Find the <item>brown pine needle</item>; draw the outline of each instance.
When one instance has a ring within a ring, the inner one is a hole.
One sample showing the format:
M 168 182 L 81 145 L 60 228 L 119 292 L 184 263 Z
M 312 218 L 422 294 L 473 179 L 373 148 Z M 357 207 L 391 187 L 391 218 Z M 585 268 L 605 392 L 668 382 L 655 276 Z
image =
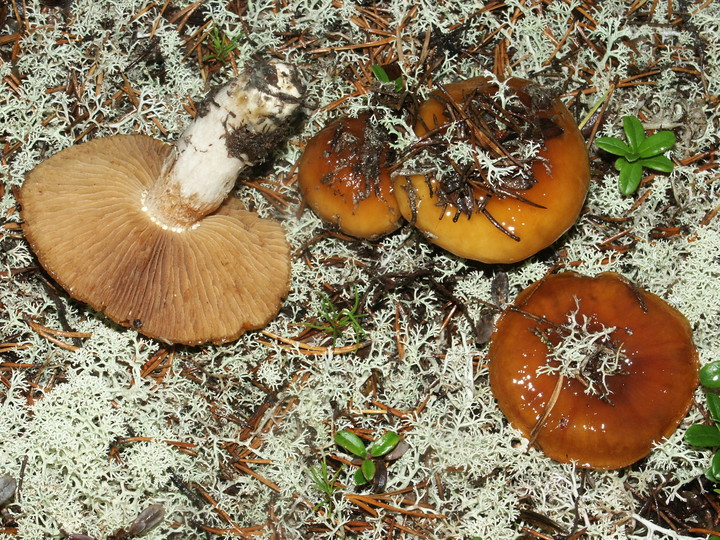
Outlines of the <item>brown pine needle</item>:
M 31 328 L 39 333 L 42 332 L 58 337 L 84 338 L 88 338 L 92 336 L 92 333 L 86 333 L 67 331 L 52 329 L 39 324 L 27 318 L 26 321 Z
M 118 439 L 115 444 L 119 445 L 137 442 L 153 442 L 153 441 L 165 443 L 178 449 L 180 452 L 194 456 L 197 455 L 197 451 L 192 449 L 197 447 L 197 444 L 178 441 L 167 440 L 150 437 L 143 437 L 137 436 L 126 438 Z
M 248 467 L 247 467 L 237 462 L 233 464 L 234 468 L 251 476 L 255 478 L 276 492 L 280 492 L 281 490 L 279 486 Z
M 22 344 L 15 342 L 9 342 L 5 343 L 0 343 L 0 353 L 4 353 L 8 352 L 12 350 L 20 350 L 29 348 L 32 346 L 29 344 Z M 32 367 L 32 364 L 18 364 L 11 367 Z
M 541 415 L 538 419 L 530 434 L 528 447 L 532 447 L 534 444 L 540 431 L 555 405 L 559 396 L 565 378 L 563 374 L 559 375 L 554 389 Z
M 372 42 L 369 42 L 357 44 L 332 47 L 321 48 L 308 51 L 309 54 L 322 54 L 334 51 L 352 50 L 366 48 L 376 47 L 389 44 L 394 42 L 396 38 L 394 36 Z
M 227 523 L 231 526 L 229 534 L 235 536 L 246 537 L 246 532 L 238 526 L 222 508 L 220 508 L 218 504 L 203 487 L 196 483 L 192 485 L 200 494 L 205 499 L 212 505 L 217 515 L 219 516 Z
M 381 498 L 371 495 L 366 495 L 350 493 L 346 493 L 342 496 L 352 503 L 365 508 L 365 506 L 374 506 L 416 518 L 441 519 L 446 519 L 446 516 L 439 514 L 427 513 L 412 509 L 403 508 L 389 504 L 379 499 Z M 373 510 L 373 515 L 378 515 Z
M 336 355 L 354 352 L 369 345 L 369 341 L 362 342 L 358 344 L 354 344 L 341 347 L 328 347 L 311 345 L 301 341 L 283 337 L 268 331 L 263 330 L 261 333 L 268 337 L 279 341 L 288 345 L 288 347 L 280 347 L 287 352 L 298 352 L 309 355 L 321 355 L 330 352 Z M 271 343 L 263 340 L 258 340 L 258 342 L 266 346 L 271 347 L 275 345 Z

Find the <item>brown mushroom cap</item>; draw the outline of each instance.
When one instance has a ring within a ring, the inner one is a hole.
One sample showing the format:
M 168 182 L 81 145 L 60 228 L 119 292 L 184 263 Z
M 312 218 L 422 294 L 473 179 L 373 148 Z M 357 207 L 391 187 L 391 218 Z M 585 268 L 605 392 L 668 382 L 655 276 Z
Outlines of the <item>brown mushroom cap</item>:
M 197 344 L 209 341 L 222 342 L 235 339 L 246 330 L 262 327 L 276 314 L 289 287 L 289 250 L 281 225 L 245 210 L 238 199 L 230 197 L 212 214 L 185 231 L 177 232 L 159 226 L 142 207 L 142 196 L 159 176 L 161 167 L 172 147 L 150 137 L 120 135 L 95 140 L 66 149 L 42 163 L 29 173 L 21 190 L 23 230 L 39 260 L 51 276 L 75 298 L 102 312 L 119 324 L 133 327 L 147 336 L 176 343 Z
M 536 433 L 534 442 L 546 455 L 560 462 L 576 462 L 581 468 L 614 469 L 629 465 L 644 457 L 660 442 L 674 431 L 689 409 L 698 380 L 698 359 L 690 327 L 683 315 L 655 295 L 637 288 L 619 274 L 603 273 L 593 278 L 570 272 L 545 277 L 527 288 L 519 295 L 512 308 L 505 311 L 498 321 L 489 350 L 491 388 L 500 408 L 511 424 L 529 438 Z M 576 378 L 564 377 L 561 382 L 558 373 L 538 374 L 538 369 L 547 364 L 549 350 L 546 339 L 555 344 L 561 339 L 553 330 L 567 321 L 568 315 L 578 309 L 576 321 L 588 316 L 588 330 L 616 327 L 609 338 L 622 356 L 620 371 L 605 378 L 608 394 L 604 397 L 586 392 L 586 386 Z M 550 398 L 559 383 L 559 392 L 553 406 Z M 547 417 L 537 425 L 544 413 Z
M 402 215 L 424 233 L 428 240 L 459 256 L 487 263 L 513 263 L 531 256 L 554 242 L 576 221 L 589 187 L 589 161 L 584 141 L 571 114 L 559 99 L 546 97 L 539 107 L 531 103 L 530 88 L 539 88 L 526 80 L 514 78 L 506 82 L 528 108 L 532 123 L 553 123 L 559 133 L 544 138 L 542 147 L 532 168 L 533 186 L 518 193 L 533 204 L 508 196 L 491 196 L 484 201 L 487 191 L 475 189 L 475 198 L 479 201 L 484 213 L 476 212 L 469 217 L 462 214 L 454 204 L 445 204 L 438 198 L 438 181 L 434 178 L 423 175 L 399 176 L 395 179 L 395 191 Z M 415 131 L 420 136 L 451 121 L 445 105 L 449 98 L 461 105 L 476 93 L 494 95 L 498 89 L 481 76 L 461 82 L 445 85 L 442 92 L 436 92 L 420 106 Z M 459 115 L 453 111 L 454 119 Z
M 372 239 L 394 231 L 400 224 L 402 219 L 393 190 L 387 159 L 388 146 L 376 138 L 368 126 L 369 114 L 353 118 L 342 118 L 329 124 L 308 142 L 298 166 L 298 180 L 303 199 L 320 218 L 336 226 L 340 231 L 355 237 Z

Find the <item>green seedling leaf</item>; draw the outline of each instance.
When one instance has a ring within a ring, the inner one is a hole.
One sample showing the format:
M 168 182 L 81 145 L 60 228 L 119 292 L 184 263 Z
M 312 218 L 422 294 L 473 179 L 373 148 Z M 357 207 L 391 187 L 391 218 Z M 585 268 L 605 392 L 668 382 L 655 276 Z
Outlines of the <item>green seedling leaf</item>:
M 321 313 L 326 320 L 330 321 L 334 321 L 339 317 L 339 313 L 337 309 L 330 298 L 326 293 L 321 292 L 319 293 L 320 299 L 321 309 Z
M 378 65 L 372 65 L 371 69 L 374 75 L 380 82 L 387 83 L 391 82 L 389 77 L 387 73 L 382 66 Z
M 717 483 L 720 482 L 720 479 L 714 474 L 713 469 L 708 469 L 705 474 L 707 478 L 713 482 Z M 717 490 L 713 490 L 717 493 L 720 493 L 720 490 L 715 489 Z
M 716 452 L 711 459 L 710 466 L 706 472 L 706 477 L 714 482 L 720 482 L 720 452 Z
M 332 476 L 330 476 L 325 456 L 319 466 L 312 466 L 307 472 L 315 482 L 309 485 L 322 492 L 325 496 L 314 508 L 316 510 L 327 505 L 331 513 L 334 505 L 333 500 L 334 495 L 340 488 L 336 486 L 336 482 L 343 469 L 342 464 Z
M 369 450 L 370 454 L 374 457 L 379 457 L 387 454 L 400 442 L 400 436 L 395 432 L 390 431 L 386 433 L 372 444 Z
M 643 140 L 640 144 L 637 150 L 641 157 L 646 158 L 662 154 L 674 145 L 676 141 L 674 133 L 670 131 L 661 131 Z
M 720 430 L 715 426 L 709 426 L 696 424 L 689 427 L 685 433 L 685 441 L 694 446 L 711 447 L 720 446 Z
M 618 179 L 618 185 L 620 192 L 624 195 L 631 195 L 637 190 L 642 178 L 642 167 L 638 162 L 630 163 L 626 162 L 626 164 L 621 167 Z
M 720 482 L 720 452 L 716 452 L 713 457 L 711 461 L 710 467 L 706 473 L 707 478 L 714 482 Z
M 669 131 L 663 131 L 646 138 L 644 128 L 637 118 L 630 116 L 625 116 L 622 121 L 628 144 L 623 143 L 620 139 L 613 137 L 603 137 L 596 140 L 597 146 L 610 153 L 621 156 L 614 164 L 619 173 L 618 186 L 621 193 L 625 195 L 629 195 L 635 192 L 640 184 L 644 167 L 664 172 L 672 172 L 674 165 L 670 159 L 661 154 L 676 143 L 675 134 Z
M 657 156 L 649 158 L 641 159 L 638 162 L 641 166 L 664 172 L 670 172 L 673 170 L 674 166 L 673 162 L 665 156 Z
M 403 89 L 403 84 L 402 77 L 398 77 L 393 81 L 391 81 L 389 76 L 382 66 L 378 65 L 374 65 L 370 67 L 372 71 L 377 80 L 383 83 L 394 83 L 395 92 L 399 92 Z
M 711 418 L 716 422 L 720 422 L 720 395 L 712 393 L 708 393 L 706 396 L 708 408 Z
M 700 370 L 699 375 L 700 383 L 704 386 L 710 388 L 720 388 L 720 361 L 716 361 L 705 365 Z
M 376 466 L 374 462 L 366 459 L 362 462 L 361 469 L 363 475 L 368 481 L 372 480 L 375 474 Z
M 213 51 L 209 54 L 203 57 L 203 61 L 214 60 L 224 65 L 229 60 L 230 54 L 238 48 L 239 44 L 239 40 L 244 36 L 242 32 L 238 36 L 231 38 L 225 35 L 216 25 L 210 32 L 211 50 Z
M 618 138 L 612 137 L 602 137 L 595 140 L 595 144 L 600 148 L 605 151 L 615 155 L 624 156 L 631 152 L 630 147 Z
M 366 484 L 368 481 L 363 472 L 362 469 L 358 469 L 354 474 L 353 479 L 354 477 L 354 482 L 359 486 Z
M 623 123 L 624 129 L 629 146 L 632 151 L 638 152 L 639 146 L 645 138 L 644 135 L 645 131 L 641 123 L 636 117 L 630 116 L 625 116 L 623 119 Z
M 344 330 L 348 327 L 352 327 L 355 333 L 356 342 L 359 348 L 360 343 L 366 334 L 360 323 L 360 319 L 369 315 L 358 313 L 360 297 L 356 286 L 355 288 L 355 299 L 352 308 L 345 308 L 339 311 L 328 295 L 322 292 L 318 293 L 321 305 L 320 310 L 320 314 L 325 321 L 325 324 L 302 323 L 307 327 L 328 333 L 333 338 L 333 346 L 337 339 L 344 334 Z
M 358 436 L 351 432 L 346 430 L 343 430 L 336 433 L 334 440 L 337 444 L 353 454 L 364 459 L 367 454 L 366 448 L 364 443 Z

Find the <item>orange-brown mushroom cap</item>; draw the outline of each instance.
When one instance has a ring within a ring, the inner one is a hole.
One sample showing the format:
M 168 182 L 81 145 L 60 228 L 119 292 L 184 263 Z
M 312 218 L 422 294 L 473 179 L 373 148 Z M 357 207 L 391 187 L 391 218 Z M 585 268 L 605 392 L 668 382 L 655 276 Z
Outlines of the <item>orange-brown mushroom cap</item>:
M 398 176 L 395 180 L 395 192 L 403 216 L 410 221 L 433 243 L 459 256 L 487 263 L 513 263 L 529 257 L 553 243 L 576 221 L 589 187 L 589 160 L 584 141 L 570 113 L 560 100 L 546 95 L 538 100 L 529 95 L 540 88 L 525 80 L 514 78 L 506 82 L 528 108 L 530 123 L 553 125 L 554 131 L 543 139 L 532 169 L 533 186 L 518 192 L 519 197 L 491 195 L 488 199 L 486 190 L 474 189 L 479 208 L 469 217 L 452 204 L 443 204 L 438 195 L 438 180 L 431 175 Z M 446 104 L 450 100 L 461 106 L 478 93 L 494 95 L 498 89 L 482 77 L 446 85 L 420 106 L 415 130 L 418 136 L 442 127 L 461 115 L 456 112 L 449 113 Z
M 23 230 L 40 262 L 52 277 L 75 298 L 90 305 L 123 326 L 131 326 L 147 336 L 175 343 L 197 344 L 209 341 L 222 342 L 235 339 L 246 330 L 264 326 L 276 314 L 289 287 L 289 250 L 281 225 L 245 210 L 238 199 L 230 197 L 216 211 L 185 231 L 177 232 L 159 226 L 142 207 L 142 195 L 158 178 L 162 164 L 172 147 L 150 137 L 136 135 L 102 138 L 68 148 L 42 163 L 29 173 L 21 190 Z
M 674 431 L 689 409 L 698 380 L 698 359 L 690 327 L 683 315 L 655 295 L 639 289 L 617 273 L 603 273 L 593 278 L 570 272 L 545 277 L 519 294 L 512 308 L 505 311 L 498 321 L 489 350 L 491 388 L 500 408 L 510 423 L 527 437 L 536 434 L 534 442 L 546 455 L 560 462 L 576 462 L 581 468 L 614 469 L 629 465 L 644 457 L 660 442 Z M 586 320 L 588 331 L 616 327 L 609 336 L 622 358 L 618 370 L 604 379 L 608 393 L 604 396 L 586 392 L 586 385 L 576 378 L 561 377 L 558 373 L 537 373 L 548 361 L 549 348 L 547 340 L 557 345 L 558 334 L 552 330 L 565 323 L 574 310 L 576 321 Z M 554 406 L 550 401 L 557 384 L 560 388 Z
M 402 219 L 393 190 L 389 167 L 387 163 L 388 147 L 369 127 L 369 115 L 365 114 L 355 118 L 342 118 L 331 123 L 324 128 L 308 142 L 298 166 L 298 182 L 304 200 L 321 219 L 336 226 L 340 231 L 355 237 L 372 239 L 394 231 L 400 224 Z

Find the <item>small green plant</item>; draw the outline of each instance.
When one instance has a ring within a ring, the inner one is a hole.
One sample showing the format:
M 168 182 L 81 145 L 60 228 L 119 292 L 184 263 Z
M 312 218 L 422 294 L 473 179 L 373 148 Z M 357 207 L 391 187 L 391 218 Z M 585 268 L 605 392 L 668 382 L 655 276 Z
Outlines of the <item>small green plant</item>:
M 689 445 L 705 447 L 720 447 L 720 395 L 712 392 L 706 392 L 707 407 L 712 421 L 712 425 L 698 424 L 690 426 L 685 433 L 685 440 Z M 700 383 L 708 389 L 720 389 L 720 360 L 703 366 L 699 373 Z M 720 451 L 716 451 L 711 461 L 710 467 L 706 472 L 706 477 L 713 482 L 720 483 Z
M 331 516 L 334 509 L 334 495 L 342 488 L 336 484 L 337 479 L 343 468 L 342 464 L 334 474 L 330 476 L 325 457 L 319 466 L 312 466 L 307 472 L 315 482 L 310 486 L 319 490 L 325 495 L 324 499 L 315 506 L 314 511 L 326 505 Z
M 625 195 L 633 194 L 637 189 L 641 181 L 644 167 L 664 172 L 672 172 L 673 164 L 669 158 L 662 154 L 674 145 L 676 141 L 674 133 L 670 131 L 660 131 L 649 137 L 645 137 L 645 130 L 637 117 L 625 116 L 623 120 L 624 131 L 627 139 L 627 144 L 618 138 L 614 137 L 599 137 L 595 142 L 598 147 L 612 154 L 620 156 L 615 162 L 615 168 L 620 172 L 618 182 L 620 192 Z
M 374 441 L 368 449 L 362 439 L 350 431 L 343 430 L 336 433 L 334 440 L 338 445 L 359 458 L 357 462 L 358 468 L 354 475 L 354 481 L 359 487 L 371 482 L 376 490 L 383 489 L 387 480 L 387 467 L 385 462 L 397 459 L 407 450 L 407 445 L 395 431 L 386 432 L 382 437 Z
M 214 26 L 210 32 L 210 45 L 211 53 L 203 57 L 204 62 L 211 60 L 224 65 L 229 59 L 230 54 L 238 47 L 239 41 L 243 36 L 242 32 L 236 37 L 230 38 L 221 30 L 216 26 Z
M 395 92 L 400 92 L 403 88 L 403 83 L 402 76 L 397 77 L 393 82 L 383 67 L 376 64 L 371 66 L 372 71 L 377 80 L 383 83 L 394 83 Z
M 354 302 L 352 307 L 339 310 L 334 304 L 328 295 L 322 292 L 319 293 L 321 306 L 320 313 L 326 324 L 318 324 L 304 323 L 307 327 L 328 333 L 333 337 L 333 346 L 338 338 L 342 335 L 346 328 L 351 327 L 355 334 L 355 342 L 359 345 L 366 335 L 360 323 L 361 318 L 367 316 L 367 314 L 358 314 L 359 304 L 360 300 L 357 288 L 355 288 L 354 295 Z

